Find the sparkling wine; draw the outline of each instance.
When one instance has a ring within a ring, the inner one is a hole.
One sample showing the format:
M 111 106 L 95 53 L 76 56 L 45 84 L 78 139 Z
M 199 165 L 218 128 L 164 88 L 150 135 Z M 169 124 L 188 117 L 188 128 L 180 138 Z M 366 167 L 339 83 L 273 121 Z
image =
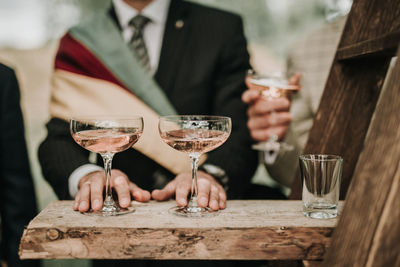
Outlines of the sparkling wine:
M 77 132 L 72 134 L 72 136 L 77 143 L 86 149 L 90 151 L 102 154 L 107 153 L 115 153 L 123 151 L 129 148 L 138 141 L 142 133 L 140 130 L 133 131 L 130 128 L 128 132 L 123 129 L 100 129 L 98 130 L 86 130 Z
M 289 84 L 287 80 L 282 79 L 268 78 L 252 78 L 251 77 L 250 82 L 261 87 L 262 88 L 261 92 L 263 96 L 268 97 L 275 98 L 284 97 L 291 93 L 292 91 L 296 91 L 298 90 L 298 86 L 294 86 Z
M 182 152 L 191 153 L 205 153 L 210 151 L 218 147 L 226 141 L 229 136 L 229 133 L 222 131 L 217 130 L 197 129 L 183 129 L 179 130 L 174 130 L 165 132 L 161 134 L 161 138 L 170 146 L 175 149 Z

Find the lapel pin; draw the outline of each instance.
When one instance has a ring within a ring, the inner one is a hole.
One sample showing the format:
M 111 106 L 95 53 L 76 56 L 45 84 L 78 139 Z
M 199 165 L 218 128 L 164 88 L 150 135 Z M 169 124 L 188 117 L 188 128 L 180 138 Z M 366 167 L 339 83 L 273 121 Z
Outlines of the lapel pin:
M 176 21 L 175 26 L 177 29 L 181 29 L 184 25 L 184 21 L 180 19 Z

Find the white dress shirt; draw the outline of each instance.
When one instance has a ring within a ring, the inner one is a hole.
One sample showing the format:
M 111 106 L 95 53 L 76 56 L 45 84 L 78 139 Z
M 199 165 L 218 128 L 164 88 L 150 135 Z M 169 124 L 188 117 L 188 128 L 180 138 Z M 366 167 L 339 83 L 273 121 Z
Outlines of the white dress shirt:
M 165 26 L 167 18 L 170 0 L 154 0 L 139 13 L 145 16 L 151 20 L 145 26 L 143 30 L 143 36 L 146 46 L 150 63 L 150 74 L 154 75 L 158 67 L 162 44 Z M 138 14 L 139 12 L 124 2 L 124 0 L 113 0 L 113 3 L 117 18 L 122 29 L 122 35 L 125 42 L 128 43 L 132 37 L 134 29 L 129 25 L 129 21 Z M 69 181 L 69 192 L 72 198 L 75 197 L 78 191 L 78 185 L 81 178 L 90 173 L 96 171 L 103 171 L 103 168 L 94 164 L 86 164 L 79 167 L 70 174 Z

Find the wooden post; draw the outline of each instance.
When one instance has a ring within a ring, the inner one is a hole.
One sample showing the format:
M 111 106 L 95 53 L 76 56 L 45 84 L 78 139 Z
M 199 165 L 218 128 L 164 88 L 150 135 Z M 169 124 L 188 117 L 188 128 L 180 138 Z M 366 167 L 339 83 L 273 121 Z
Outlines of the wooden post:
M 327 255 L 323 265 L 331 267 L 338 266 L 373 267 L 400 266 L 400 138 L 400 61 L 399 58 L 389 78 L 388 83 L 381 95 L 366 139 L 365 146 L 359 160 L 347 198 L 343 214 L 334 235 L 332 246 Z M 400 58 L 400 47 L 396 55 Z
M 341 187 L 341 199 L 344 199 L 351 181 L 352 176 L 364 143 L 365 136 L 369 127 L 372 115 L 374 111 L 388 67 L 391 58 L 394 54 L 400 39 L 400 1 L 396 0 L 381 1 L 377 0 L 355 0 L 345 26 L 331 70 L 325 88 L 304 153 L 317 153 L 338 154 L 344 158 L 343 171 L 343 177 Z M 301 186 L 298 171 L 292 187 L 291 199 L 301 199 Z

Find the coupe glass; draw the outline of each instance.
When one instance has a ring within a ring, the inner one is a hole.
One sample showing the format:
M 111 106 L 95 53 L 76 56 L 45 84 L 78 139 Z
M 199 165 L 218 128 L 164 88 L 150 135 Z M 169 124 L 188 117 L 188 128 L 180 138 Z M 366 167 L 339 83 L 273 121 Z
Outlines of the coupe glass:
M 170 212 L 176 215 L 188 217 L 201 217 L 216 214 L 211 209 L 199 207 L 197 201 L 198 188 L 197 183 L 197 172 L 199 159 L 202 154 L 213 150 L 222 145 L 229 137 L 231 130 L 231 119 L 228 117 L 196 115 L 173 115 L 160 117 L 159 122 L 159 129 L 160 135 L 163 141 L 173 148 L 181 152 L 187 153 L 191 160 L 192 178 L 192 184 L 189 202 L 186 207 L 174 207 L 170 209 Z
M 134 145 L 139 139 L 143 131 L 144 123 L 143 118 L 138 116 L 122 117 L 94 117 L 76 117 L 70 119 L 70 131 L 74 141 L 84 148 L 92 152 L 98 153 L 103 157 L 106 180 L 105 196 L 102 209 L 98 211 L 91 210 L 86 214 L 105 216 L 114 216 L 129 213 L 135 210 L 133 207 L 123 208 L 119 207 L 118 203 L 113 199 L 111 179 L 111 169 L 113 156 L 117 153 L 126 150 Z
M 275 72 L 270 75 L 261 75 L 257 73 L 253 70 L 248 70 L 247 76 L 252 84 L 256 85 L 256 87 L 259 91 L 261 97 L 269 100 L 284 97 L 289 97 L 291 93 L 299 90 L 299 86 L 294 85 L 290 85 L 286 77 L 285 73 L 281 72 Z M 279 142 L 277 134 L 272 134 L 268 140 L 264 142 L 260 142 L 252 146 L 253 149 L 264 152 L 264 159 L 265 163 L 270 164 L 274 163 L 279 153 L 282 153 L 286 151 L 291 151 L 294 147 L 284 142 Z M 275 123 L 272 121 L 276 120 L 276 112 L 271 110 L 270 115 L 270 123 Z

